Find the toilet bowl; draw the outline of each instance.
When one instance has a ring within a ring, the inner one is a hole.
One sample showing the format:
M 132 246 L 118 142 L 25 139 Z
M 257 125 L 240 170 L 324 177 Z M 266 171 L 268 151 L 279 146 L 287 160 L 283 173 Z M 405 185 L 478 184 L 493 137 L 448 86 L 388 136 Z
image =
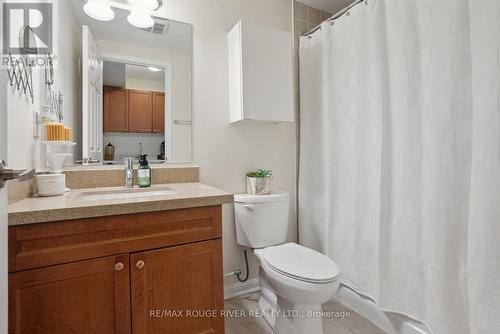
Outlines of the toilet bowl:
M 289 194 L 282 192 L 278 192 L 270 195 L 235 195 L 235 208 L 237 240 L 240 245 L 252 248 L 254 253 L 260 261 L 259 282 L 261 290 L 259 301 L 259 307 L 264 317 L 275 333 L 301 333 L 318 334 L 323 332 L 321 304 L 333 298 L 339 287 L 338 268 L 330 258 L 312 249 L 293 243 L 285 243 L 288 217 Z

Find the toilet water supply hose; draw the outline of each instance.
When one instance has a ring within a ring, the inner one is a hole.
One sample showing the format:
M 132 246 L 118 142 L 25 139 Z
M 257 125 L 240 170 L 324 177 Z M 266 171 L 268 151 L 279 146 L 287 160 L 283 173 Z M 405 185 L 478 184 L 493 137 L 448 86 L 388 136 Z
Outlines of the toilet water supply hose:
M 244 254 L 246 270 L 246 274 L 244 278 L 241 278 L 241 270 L 236 270 L 234 273 L 234 274 L 237 278 L 239 282 L 244 282 L 248 280 L 249 276 L 249 267 L 248 262 L 247 251 L 248 250 L 244 249 Z

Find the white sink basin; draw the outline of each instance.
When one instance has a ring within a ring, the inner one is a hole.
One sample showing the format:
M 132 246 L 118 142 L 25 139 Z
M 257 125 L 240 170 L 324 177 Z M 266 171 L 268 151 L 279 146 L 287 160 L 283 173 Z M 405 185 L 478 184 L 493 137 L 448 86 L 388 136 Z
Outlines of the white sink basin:
M 145 189 L 137 188 L 127 189 L 113 190 L 93 191 L 81 193 L 79 196 L 79 200 L 88 201 L 112 200 L 117 199 L 143 198 L 147 198 L 161 196 L 172 195 L 176 193 L 168 187 L 163 187 L 161 188 L 149 188 Z

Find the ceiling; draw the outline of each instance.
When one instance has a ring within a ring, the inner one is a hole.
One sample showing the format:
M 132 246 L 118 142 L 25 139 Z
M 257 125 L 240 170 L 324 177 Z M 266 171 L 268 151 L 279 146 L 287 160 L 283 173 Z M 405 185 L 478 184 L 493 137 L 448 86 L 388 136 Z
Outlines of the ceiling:
M 145 80 L 159 81 L 163 82 L 165 79 L 165 74 L 164 70 L 154 72 L 143 66 L 138 66 L 134 65 L 126 64 L 126 74 L 127 78 L 131 78 Z
M 86 15 L 83 11 L 84 0 L 70 0 L 73 6 L 75 12 L 81 23 L 88 26 L 96 38 L 100 39 L 150 48 L 163 49 L 170 51 L 186 53 L 191 53 L 192 47 L 192 25 L 172 20 L 167 20 L 168 29 L 166 34 L 156 34 L 142 30 L 127 23 L 127 18 L 129 11 L 117 8 L 113 8 L 115 13 L 115 17 L 112 21 L 106 22 L 95 20 Z
M 140 66 L 118 62 L 108 61 L 104 61 L 103 72 L 103 81 L 104 85 L 109 86 L 125 88 L 127 79 L 135 79 L 152 81 L 163 82 L 165 81 L 165 73 L 163 68 L 161 71 L 152 71 L 144 66 Z
M 297 1 L 306 5 L 312 7 L 334 14 L 353 2 L 355 0 L 297 0 Z

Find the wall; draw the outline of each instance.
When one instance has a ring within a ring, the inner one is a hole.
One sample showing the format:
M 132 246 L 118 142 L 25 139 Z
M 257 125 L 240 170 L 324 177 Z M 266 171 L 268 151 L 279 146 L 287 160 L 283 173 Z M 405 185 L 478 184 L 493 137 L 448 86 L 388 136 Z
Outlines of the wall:
M 288 191 L 291 195 L 288 240 L 296 240 L 295 189 L 295 128 L 293 123 L 276 124 L 263 122 L 259 123 L 252 122 L 233 124 L 229 124 L 228 65 L 227 33 L 239 19 L 292 32 L 292 0 L 243 0 L 233 1 L 221 0 L 199 1 L 170 0 L 162 10 L 163 16 L 193 24 L 194 47 L 193 62 L 193 136 L 194 162 L 200 166 L 201 182 L 236 193 L 245 192 L 245 174 L 248 170 L 259 167 L 271 168 L 274 173 L 274 189 Z M 234 216 L 233 205 L 225 205 L 223 212 L 223 242 L 224 272 L 230 272 L 241 268 L 244 272 L 244 265 L 242 251 L 235 241 Z M 252 254 L 251 259 L 251 278 L 256 278 L 258 270 L 258 263 Z M 235 279 L 231 277 L 225 280 L 226 288 L 234 283 Z
M 164 81 L 147 80 L 127 77 L 126 80 L 126 89 L 143 90 L 159 92 L 164 92 L 165 90 L 165 85 Z
M 53 17 L 54 33 L 54 42 L 53 53 L 57 57 L 54 63 L 54 73 L 55 77 L 53 91 L 62 91 L 64 98 L 63 106 L 64 114 L 64 124 L 72 128 L 75 140 L 81 143 L 81 78 L 79 72 L 79 64 L 77 60 L 81 52 L 81 28 L 69 2 L 59 0 L 54 2 L 54 13 Z M 8 134 L 9 138 L 8 159 L 12 167 L 19 168 L 43 168 L 41 157 L 42 147 L 40 143 L 40 139 L 34 138 L 33 116 L 35 111 L 41 111 L 41 106 L 46 104 L 43 68 L 35 68 L 33 72 L 33 79 L 35 99 L 35 103 L 32 104 L 30 99 L 11 87 L 7 88 L 8 114 Z M 81 156 L 80 144 L 75 147 L 75 160 Z
M 157 160 L 157 156 L 160 152 L 160 145 L 165 139 L 164 134 L 142 133 L 117 133 L 105 132 L 103 136 L 103 140 L 104 146 L 111 142 L 115 147 L 115 161 L 121 160 L 126 157 L 136 157 L 139 153 L 139 143 L 142 143 L 143 153 L 148 155 L 148 160 Z
M 41 111 L 41 105 L 46 102 L 41 95 L 44 89 L 41 81 L 42 73 L 39 68 L 34 68 L 32 75 L 35 97 L 35 103 L 32 103 L 29 97 L 9 85 L 7 88 L 7 108 L 8 112 L 7 119 L 8 126 L 7 133 L 9 139 L 7 151 L 7 160 L 11 168 L 22 169 L 32 168 L 40 166 L 38 155 L 41 146 L 38 140 L 34 139 L 33 134 L 33 119 L 35 111 Z
M 125 69 L 125 63 L 112 62 L 108 62 L 104 61 L 103 64 L 103 85 L 108 86 L 118 87 L 122 88 L 125 87 L 126 80 Z

